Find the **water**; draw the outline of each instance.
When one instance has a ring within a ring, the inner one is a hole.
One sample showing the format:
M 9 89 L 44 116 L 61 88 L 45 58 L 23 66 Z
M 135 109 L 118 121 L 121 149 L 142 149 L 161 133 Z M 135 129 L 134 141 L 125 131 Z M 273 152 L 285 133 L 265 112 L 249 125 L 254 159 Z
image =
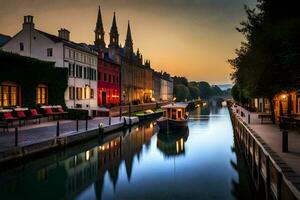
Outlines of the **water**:
M 45 157 L 41 159 L 30 162 L 8 171 L 0 172 L 0 199 L 75 199 L 79 200 L 92 199 L 179 199 L 253 199 L 250 179 L 242 158 L 235 153 L 235 149 L 232 126 L 227 108 L 203 109 L 199 108 L 191 113 L 188 132 L 177 133 L 175 137 L 167 137 L 157 132 L 157 128 L 154 122 L 147 122 L 126 131 L 116 133 L 103 139 L 91 141 Z

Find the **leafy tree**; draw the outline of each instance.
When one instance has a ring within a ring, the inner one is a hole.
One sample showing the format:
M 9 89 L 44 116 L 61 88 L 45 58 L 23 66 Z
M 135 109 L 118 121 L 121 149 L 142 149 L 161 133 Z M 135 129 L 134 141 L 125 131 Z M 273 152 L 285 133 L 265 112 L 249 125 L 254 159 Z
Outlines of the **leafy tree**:
M 211 88 L 209 84 L 209 83 L 202 81 L 200 82 L 199 82 L 200 98 L 203 99 L 208 99 L 210 97 L 211 93 Z
M 199 98 L 200 96 L 200 92 L 199 88 L 194 86 L 190 86 L 189 88 L 190 94 L 190 99 L 194 100 Z
M 175 76 L 176 77 L 173 77 L 174 84 L 177 85 L 182 84 L 186 86 L 187 88 L 188 86 L 188 82 L 187 78 L 183 77 L 179 77 Z
M 189 88 L 182 84 L 177 84 L 179 85 L 175 85 L 174 88 L 174 96 L 176 97 L 176 101 L 185 101 L 185 99 L 188 99 L 190 94 L 189 89 Z
M 247 15 L 247 21 L 243 21 L 237 30 L 245 36 L 246 42 L 242 42 L 241 48 L 236 51 L 236 58 L 228 60 L 233 67 L 232 79 L 238 84 L 238 90 L 242 101 L 248 98 L 261 97 L 269 98 L 271 104 L 271 108 L 274 117 L 273 101 L 274 95 L 284 90 L 285 91 L 296 89 L 297 85 L 295 83 L 300 79 L 300 70 L 299 66 L 300 62 L 300 41 L 299 37 L 300 33 L 300 12 L 297 11 L 297 2 L 290 0 L 285 2 L 270 0 L 259 0 L 255 9 L 245 8 Z M 232 92 L 236 95 L 236 90 Z
M 223 95 L 223 91 L 220 89 L 221 88 L 216 85 L 215 85 L 211 87 L 211 95 L 218 96 L 222 96 Z

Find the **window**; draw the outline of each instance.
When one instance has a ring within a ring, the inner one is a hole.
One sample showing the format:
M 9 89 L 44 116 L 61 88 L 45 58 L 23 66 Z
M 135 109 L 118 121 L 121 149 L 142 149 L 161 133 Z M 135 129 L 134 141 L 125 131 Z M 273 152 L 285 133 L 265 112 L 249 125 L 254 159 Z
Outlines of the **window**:
M 53 49 L 51 48 L 47 48 L 47 57 L 52 57 L 53 55 Z
M 0 106 L 3 107 L 13 107 L 18 105 L 18 101 L 19 95 L 18 96 L 19 89 L 20 88 L 16 85 L 12 83 L 2 83 L 4 84 L 0 84 Z
M 115 83 L 115 76 L 113 74 L 113 83 Z
M 72 64 L 72 76 L 75 77 L 75 64 Z
M 36 103 L 42 105 L 43 105 L 47 104 L 48 96 L 47 86 L 43 85 L 38 85 L 36 91 Z
M 101 82 L 101 72 L 98 72 L 98 78 Z
M 84 77 L 86 80 L 87 76 L 87 69 L 88 68 L 84 67 Z
M 73 68 L 71 63 L 68 64 L 69 76 L 72 77 L 73 73 Z
M 79 66 L 79 77 L 82 78 L 82 71 L 83 67 L 81 66 Z
M 94 97 L 94 89 L 90 89 L 90 98 L 93 99 Z
M 108 81 L 107 80 L 107 76 L 105 72 L 104 74 L 104 82 Z
M 87 68 L 87 79 L 90 79 L 90 68 Z
M 24 51 L 24 44 L 22 43 L 18 44 L 20 45 L 20 51 Z
M 118 83 L 119 82 L 118 77 L 117 75 L 116 79 L 116 83 Z
M 109 83 L 111 83 L 111 75 L 109 73 Z
M 75 98 L 75 87 L 69 87 L 69 98 L 70 100 L 74 100 Z
M 82 88 L 76 88 L 76 98 L 77 100 L 81 100 L 82 98 Z

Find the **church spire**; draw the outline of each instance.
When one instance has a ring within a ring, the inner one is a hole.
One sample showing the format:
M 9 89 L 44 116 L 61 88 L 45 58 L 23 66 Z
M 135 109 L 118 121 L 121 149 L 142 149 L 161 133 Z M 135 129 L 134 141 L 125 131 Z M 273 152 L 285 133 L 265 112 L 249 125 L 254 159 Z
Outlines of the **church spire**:
M 98 49 L 101 49 L 105 48 L 106 44 L 105 45 L 105 40 L 104 35 L 105 37 L 105 32 L 103 26 L 101 11 L 100 6 L 99 7 L 98 12 L 97 23 L 96 21 L 95 35 L 95 39 L 94 43 L 95 45 Z
M 114 13 L 112 25 L 110 32 L 110 46 L 119 46 L 119 35 L 117 26 L 115 12 Z
M 125 45 L 126 53 L 128 53 L 128 55 L 132 55 L 133 51 L 133 43 L 132 38 L 130 25 L 130 21 L 128 21 L 127 35 L 126 38 Z

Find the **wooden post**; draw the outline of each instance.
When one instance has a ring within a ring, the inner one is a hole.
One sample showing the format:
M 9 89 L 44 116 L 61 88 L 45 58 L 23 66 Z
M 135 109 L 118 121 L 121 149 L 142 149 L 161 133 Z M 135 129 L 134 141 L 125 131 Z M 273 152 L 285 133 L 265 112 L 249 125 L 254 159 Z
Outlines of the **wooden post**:
M 282 135 L 282 152 L 288 152 L 288 131 L 287 130 L 283 130 Z
M 60 124 L 59 125 L 59 121 L 57 121 L 56 134 L 56 135 L 58 138 L 60 134 L 59 130 L 60 132 L 59 128 Z
M 248 124 L 250 124 L 250 114 L 248 114 Z
M 16 127 L 15 130 L 15 146 L 18 146 L 18 127 Z
M 86 118 L 85 125 L 85 129 L 87 132 L 88 128 L 88 118 Z
M 119 116 L 121 122 L 122 112 L 122 108 L 120 104 L 119 111 Z
M 80 120 L 76 119 L 76 130 L 78 133 L 79 129 L 79 121 Z
M 111 125 L 111 116 L 109 116 L 109 125 Z

